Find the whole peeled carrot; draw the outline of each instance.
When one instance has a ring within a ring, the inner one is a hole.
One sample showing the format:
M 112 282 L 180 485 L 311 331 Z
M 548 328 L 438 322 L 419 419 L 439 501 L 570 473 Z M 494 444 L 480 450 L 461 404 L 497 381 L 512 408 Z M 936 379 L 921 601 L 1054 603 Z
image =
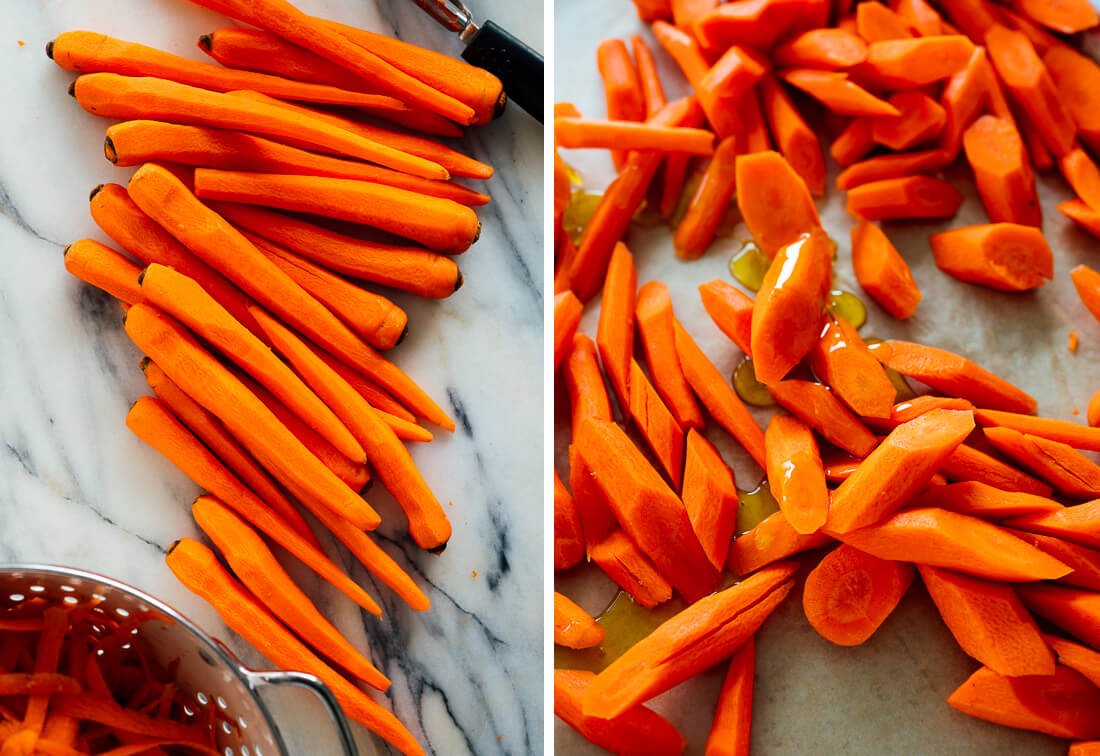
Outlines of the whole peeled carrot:
M 426 178 L 449 179 L 448 171 L 438 164 L 349 132 L 316 119 L 290 113 L 288 110 L 230 95 L 153 77 L 129 77 L 111 73 L 94 73 L 79 76 L 72 88 L 73 95 L 86 111 L 103 117 L 122 119 L 150 119 L 247 131 L 279 139 L 290 138 L 316 149 L 325 149 Z
M 107 246 L 90 239 L 83 239 L 66 246 L 64 252 L 65 267 L 68 272 L 80 279 L 107 292 L 125 304 L 133 304 L 141 300 L 141 295 L 139 282 L 140 269 L 133 261 Z
M 185 58 L 137 43 L 125 41 L 91 31 L 70 31 L 60 35 L 46 45 L 47 55 L 62 68 L 84 74 L 101 72 L 140 77 L 153 77 L 170 80 L 211 91 L 253 90 L 275 97 L 312 102 L 361 107 L 370 110 L 409 110 L 401 99 L 292 80 L 264 74 L 227 68 Z
M 422 195 L 402 189 L 364 181 L 310 176 L 240 172 L 201 168 L 195 171 L 195 192 L 201 199 L 260 205 L 361 223 L 413 240 L 437 252 L 455 254 L 465 251 L 479 236 L 481 227 L 475 212 L 468 207 L 448 200 Z

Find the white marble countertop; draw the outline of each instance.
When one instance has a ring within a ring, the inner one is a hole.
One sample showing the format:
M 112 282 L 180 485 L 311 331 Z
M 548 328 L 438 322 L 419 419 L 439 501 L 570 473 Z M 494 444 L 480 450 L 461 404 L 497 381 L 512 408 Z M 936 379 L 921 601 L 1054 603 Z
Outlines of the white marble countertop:
M 0 563 L 32 561 L 76 566 L 110 575 L 162 598 L 232 645 L 247 663 L 262 667 L 263 661 L 226 630 L 212 610 L 180 586 L 164 565 L 165 548 L 180 536 L 197 536 L 188 508 L 198 491 L 182 474 L 126 430 L 123 420 L 130 403 L 148 391 L 138 366 L 140 355 L 123 334 L 118 306 L 63 271 L 62 246 L 87 235 L 104 240 L 88 216 L 87 193 L 97 184 L 129 177 L 101 156 L 105 121 L 85 114 L 66 93 L 72 76 L 47 60 L 43 45 L 63 30 L 91 29 L 200 58 L 195 39 L 229 22 L 184 0 L 7 0 L 0 5 L 0 87 L 7 105 L 0 113 L 0 133 L 8 134 L 0 160 Z M 404 535 L 400 512 L 378 485 L 369 495 L 387 518 L 384 547 L 412 572 L 433 601 L 430 612 L 414 615 L 356 565 L 351 573 L 385 601 L 386 621 L 366 617 L 307 573 L 298 575 L 339 627 L 358 644 L 367 644 L 380 668 L 395 681 L 388 701 L 430 751 L 441 754 L 520 754 L 540 750 L 543 741 L 542 672 L 542 446 L 540 433 L 542 410 L 542 129 L 521 111 L 514 109 L 492 124 L 468 135 L 463 147 L 498 170 L 486 186 L 494 201 L 479 212 L 485 227 L 480 241 L 460 261 L 466 283 L 456 295 L 438 303 L 395 297 L 409 311 L 411 335 L 394 353 L 397 361 L 459 420 L 458 432 L 412 450 L 416 461 L 441 500 L 453 502 L 454 537 L 441 557 L 419 552 Z M 406 0 L 296 0 L 302 9 L 458 54 L 460 43 Z M 479 0 L 475 9 L 541 49 L 541 1 Z M 300 736 L 318 728 L 301 698 L 288 696 L 283 725 Z M 329 753 L 313 734 L 299 753 Z M 357 729 L 364 754 L 373 750 L 361 727 Z
M 898 609 L 865 645 L 849 649 L 836 647 L 818 637 L 803 618 L 798 589 L 759 634 L 752 753 L 760 756 L 926 754 L 1038 755 L 1064 753 L 1064 742 L 1042 735 L 1008 729 L 966 717 L 947 706 L 946 697 L 979 665 L 959 650 L 918 580 Z M 1100 243 L 1073 227 L 1054 207 L 1069 191 L 1054 172 L 1040 177 L 1045 232 L 1056 257 L 1056 279 L 1036 292 L 1016 296 L 955 282 L 935 268 L 926 234 L 944 227 L 987 222 L 965 168 L 955 168 L 949 176 L 967 197 L 958 218 L 946 224 L 888 224 L 887 232 L 911 266 L 925 297 L 915 317 L 905 324 L 894 320 L 871 302 L 854 281 L 849 254 L 851 221 L 843 211 L 843 193 L 832 188 L 837 166 L 831 161 L 827 197 L 817 203 L 825 226 L 839 244 L 836 286 L 858 294 L 870 310 L 863 336 L 908 338 L 966 354 L 987 368 L 1017 383 L 1038 398 L 1041 414 L 1082 422 L 1087 401 L 1100 386 L 1100 327 L 1078 300 L 1067 272 L 1080 262 L 1096 266 Z M 556 0 L 556 39 L 556 100 L 574 102 L 585 116 L 602 117 L 606 111 L 594 53 L 601 38 L 644 34 L 655 51 L 670 99 L 685 92 L 682 78 L 625 1 Z M 658 278 L 669 285 L 678 316 L 723 373 L 729 376 L 742 354 L 712 323 L 700 303 L 697 285 L 716 277 L 731 281 L 727 262 L 749 234 L 740 225 L 732 238 L 718 240 L 703 258 L 685 264 L 674 257 L 669 229 L 631 229 L 627 241 L 637 262 L 639 284 Z M 654 699 L 655 708 L 667 715 L 688 739 L 687 754 L 702 754 L 724 668 L 720 666 Z M 558 586 L 594 613 L 603 610 L 616 589 L 595 567 L 557 576 Z M 593 191 L 601 191 L 613 175 L 606 152 L 568 151 L 562 155 L 580 171 Z M 709 432 L 735 470 L 740 488 L 752 489 L 763 475 L 713 422 Z M 581 756 L 602 753 L 558 719 L 554 732 L 559 753 Z M 568 420 L 561 418 L 556 453 L 559 470 L 567 470 L 563 442 L 568 436 Z M 590 307 L 581 326 L 593 335 L 599 307 Z M 1070 330 L 1080 331 L 1080 350 L 1074 356 L 1066 348 Z M 764 423 L 771 409 L 756 415 Z

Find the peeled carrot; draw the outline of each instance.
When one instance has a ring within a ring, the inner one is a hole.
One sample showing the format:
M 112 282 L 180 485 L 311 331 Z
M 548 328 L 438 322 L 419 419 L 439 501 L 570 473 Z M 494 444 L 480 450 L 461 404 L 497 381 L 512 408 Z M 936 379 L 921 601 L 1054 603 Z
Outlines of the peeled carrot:
M 1059 204 L 1057 207 L 1060 212 L 1072 220 L 1083 230 L 1095 237 L 1100 238 L 1100 213 L 1094 210 L 1078 199 L 1073 199 Z
M 451 182 L 426 179 L 368 163 L 319 154 L 239 131 L 146 120 L 132 120 L 110 126 L 107 130 L 104 146 L 104 154 L 111 163 L 121 166 L 141 165 L 146 162 L 166 162 L 192 166 L 269 173 L 286 173 L 372 181 L 473 206 L 487 204 L 489 197 Z
M 962 145 L 963 134 L 988 105 L 990 85 L 994 75 L 983 47 L 975 47 L 966 67 L 950 77 L 945 86 L 941 98 L 946 118 L 939 142 L 939 148 L 945 151 L 948 160 L 954 160 Z
M 820 141 L 814 130 L 808 125 L 782 87 L 774 78 L 769 76 L 762 80 L 758 89 L 762 105 L 771 133 L 774 137 L 778 150 L 804 182 L 813 196 L 822 196 L 824 192 L 826 168 Z
M 1063 443 L 1077 449 L 1100 451 L 1100 430 L 1073 422 L 994 410 L 978 409 L 975 413 L 975 418 L 980 425 L 987 426 L 1007 427 L 1020 432 Z
M 1061 101 L 1076 125 L 1079 139 L 1085 143 L 1095 155 L 1100 148 L 1100 113 L 1095 104 L 1096 92 L 1100 91 L 1100 66 L 1094 60 L 1067 46 L 1055 46 L 1044 54 L 1043 61 L 1056 88 Z
M 738 289 L 721 279 L 714 279 L 698 286 L 704 308 L 716 326 L 742 350 L 746 355 L 750 355 L 751 323 L 753 300 Z
M 65 247 L 64 253 L 65 267 L 68 272 L 85 282 L 101 289 L 125 304 L 134 304 L 142 299 L 138 280 L 141 270 L 132 260 L 105 245 L 90 239 L 82 239 Z
M 767 71 L 768 65 L 766 59 L 749 49 L 734 45 L 725 50 L 714 64 L 697 80 L 692 82 L 693 89 L 717 136 L 723 139 L 741 134 L 743 124 L 735 118 L 718 116 L 729 112 L 742 103 L 755 85 Z
M 889 103 L 877 97 L 850 79 L 847 73 L 806 68 L 796 68 L 779 71 L 778 76 L 793 86 L 803 91 L 826 106 L 831 111 L 842 114 L 858 116 L 890 116 L 899 114 L 897 109 Z
M 1076 671 L 1081 674 L 1094 684 L 1100 687 L 1100 653 L 1086 647 L 1065 639 L 1050 635 L 1043 635 L 1044 639 L 1057 655 L 1059 663 Z
M 169 549 L 166 559 L 169 568 L 186 587 L 212 605 L 226 623 L 274 663 L 284 667 L 304 670 L 320 677 L 333 692 L 346 714 L 378 734 L 406 754 L 424 754 L 423 750 L 396 717 L 354 686 L 311 652 L 252 598 L 240 584 L 221 566 L 213 552 L 201 544 L 190 539 L 182 539 Z
M 891 95 L 887 100 L 898 111 L 898 115 L 881 115 L 872 117 L 872 137 L 877 143 L 897 151 L 908 149 L 915 146 L 933 141 L 941 134 L 946 122 L 946 112 L 942 106 L 920 90 L 905 90 Z
M 974 406 L 967 400 L 955 397 L 945 397 L 928 394 L 928 395 L 917 396 L 899 403 L 893 407 L 889 420 L 889 427 L 893 428 L 902 423 L 913 419 L 933 409 L 974 410 Z
M 671 0 L 673 20 L 678 27 L 690 31 L 693 27 L 694 22 L 699 18 L 719 5 L 719 0 Z
M 858 36 L 842 29 L 821 28 L 806 31 L 779 44 L 772 51 L 772 59 L 777 67 L 799 67 L 832 70 L 843 70 L 857 65 L 865 60 L 867 53 L 867 44 Z
M 592 616 L 565 595 L 554 591 L 554 644 L 575 649 L 591 648 L 603 642 L 605 632 Z
M 891 9 L 884 5 L 872 2 L 861 2 L 856 5 L 856 25 L 859 36 L 869 43 L 879 41 L 894 39 L 907 39 L 916 36 L 909 28 L 907 24 Z
M 687 380 L 702 404 L 722 427 L 735 438 L 761 468 L 765 467 L 764 434 L 747 408 L 730 384 L 721 374 L 680 323 L 676 321 L 674 325 L 677 352 Z
M 1096 11 L 1089 3 L 1082 0 L 1064 0 L 1060 2 L 1051 2 L 1047 0 L 1020 0 L 1019 10 L 1028 17 L 1045 27 L 1064 34 L 1073 34 L 1095 27 L 1100 21 Z
M 1037 288 L 1053 277 L 1053 254 L 1040 230 L 1032 226 L 1013 223 L 993 223 L 984 225 L 957 228 L 931 235 L 929 239 L 937 266 L 945 272 L 960 280 L 1006 291 L 1024 291 Z
M 1052 675 L 1055 668 L 1054 656 L 1040 634 L 1037 625 L 1011 586 L 919 564 L 921 577 L 942 618 L 960 646 L 965 652 L 996 673 L 1011 677 L 1030 675 Z
M 596 675 L 590 671 L 554 669 L 554 714 L 582 734 L 587 740 L 614 753 L 661 756 L 675 756 L 683 752 L 684 739 L 669 721 L 645 706 L 636 706 L 613 718 L 598 718 L 583 714 L 582 701 Z
M 596 346 L 588 336 L 578 332 L 574 337 L 572 347 L 565 361 L 564 377 L 569 396 L 572 413 L 572 425 L 573 435 L 577 433 L 583 420 L 589 417 L 607 421 L 613 420 L 610 402 L 598 362 Z
M 1045 534 L 1095 549 L 1100 549 L 1100 502 L 1094 500 L 1086 503 L 1069 506 L 1051 513 L 1020 518 L 1009 521 L 1008 525 L 1032 532 Z
M 192 506 L 192 513 L 200 527 L 212 541 L 235 575 L 258 601 L 315 650 L 372 687 L 385 692 L 390 686 L 390 681 L 353 646 L 339 632 L 316 608 L 311 600 L 292 580 L 259 535 L 216 499 L 204 496 L 198 498 Z M 375 607 L 374 614 L 381 616 L 381 607 Z
M 636 361 L 630 363 L 629 384 L 629 410 L 634 423 L 675 489 L 681 488 L 684 459 L 684 433 Z
M 621 39 L 610 38 L 602 41 L 597 48 L 597 65 L 604 87 L 607 116 L 610 120 L 641 121 L 646 118 L 646 107 L 641 82 L 625 43 Z M 613 151 L 613 157 L 616 169 L 621 171 L 625 158 L 625 153 L 621 151 Z
M 42 616 L 43 626 L 36 643 L 33 666 L 33 672 L 37 674 L 49 674 L 58 672 L 65 639 L 69 626 L 69 616 L 66 610 L 58 606 L 53 606 L 44 610 Z M 23 727 L 37 735 L 41 734 L 48 710 L 51 705 L 51 698 L 48 694 L 38 693 L 30 696 L 23 719 Z
M 667 621 L 621 656 L 594 679 L 583 699 L 583 710 L 587 715 L 611 718 L 671 688 L 728 656 L 747 642 L 792 588 L 795 564 L 779 563 L 761 570 L 737 585 L 701 599 Z
M 242 228 L 284 247 L 335 272 L 432 298 L 444 298 L 457 291 L 463 282 L 462 275 L 453 259 L 418 247 L 400 246 L 353 238 L 294 217 L 253 206 L 228 203 L 213 203 L 213 209 L 236 226 Z
M 651 379 L 658 394 L 680 427 L 684 429 L 704 427 L 704 419 L 682 369 L 676 350 L 673 310 L 667 287 L 658 281 L 649 281 L 638 290 L 635 308 L 635 321 Z
M 769 389 L 776 402 L 804 423 L 822 435 L 824 440 L 860 458 L 866 457 L 879 441 L 836 397 L 827 387 L 819 383 L 789 379 L 772 384 Z
M 583 306 L 571 290 L 555 296 L 554 307 L 554 370 L 557 371 L 572 345 L 573 339 L 583 311 Z
M 933 507 L 916 507 L 900 511 L 885 521 L 843 534 L 842 540 L 860 550 L 881 558 L 940 567 L 994 580 L 1016 582 L 1057 579 L 1067 574 L 1071 569 L 1056 559 L 1012 536 L 1004 529 L 983 520 Z
M 95 695 L 87 692 L 72 694 L 61 694 L 52 698 L 50 708 L 63 715 L 87 722 L 94 722 L 106 726 L 111 730 L 133 735 L 182 741 L 194 747 L 203 745 L 208 739 L 204 734 L 202 726 L 185 724 L 165 718 L 150 716 L 139 711 L 121 706 L 109 697 Z
M 1013 535 L 1054 557 L 1071 567 L 1073 571 L 1058 581 L 1062 583 L 1094 591 L 1100 590 L 1100 550 L 1079 545 L 1057 537 L 1019 530 L 1009 529 Z
M 1047 584 L 1019 587 L 1020 596 L 1031 611 L 1059 626 L 1094 649 L 1100 648 L 1100 593 L 1070 587 Z
M 1100 212 L 1100 169 L 1094 161 L 1079 147 L 1075 147 L 1060 159 L 1059 164 L 1063 175 L 1081 202 L 1088 206 L 1093 212 Z
M 987 114 L 976 120 L 966 131 L 963 138 L 963 145 L 988 217 L 993 223 L 1006 222 L 1041 227 L 1042 219 L 1034 178 L 1023 141 L 1011 122 Z
M 721 572 L 724 567 L 736 524 L 738 501 L 733 471 L 727 466 L 717 449 L 698 432 L 692 429 L 687 436 L 683 482 L 682 499 L 694 531 L 712 564 Z
M 902 374 L 920 381 L 945 394 L 967 399 L 979 407 L 1032 414 L 1036 411 L 1036 401 L 1028 394 L 963 357 L 941 349 L 904 341 L 892 340 L 875 347 L 874 353 L 884 364 Z
M 829 496 L 818 446 L 809 429 L 795 418 L 777 414 L 772 416 L 765 435 L 767 459 L 766 471 L 772 491 L 786 520 L 800 534 L 813 534 L 824 525 L 829 513 Z
M 896 389 L 878 362 L 868 349 L 855 328 L 842 318 L 829 316 L 816 344 L 809 353 L 810 365 L 816 376 L 833 390 L 837 397 L 860 416 L 874 418 L 887 418 L 891 416 L 896 395 Z
M 673 59 L 692 87 L 696 86 L 710 66 L 704 56 L 694 35 L 662 20 L 658 20 L 652 24 L 652 31 L 659 44 Z
M 1100 320 L 1100 273 L 1086 265 L 1082 264 L 1075 267 L 1070 273 L 1071 279 L 1082 302 L 1094 317 Z
M 740 0 L 721 4 L 695 21 L 694 30 L 701 43 L 708 48 L 724 49 L 732 45 L 750 45 L 765 50 L 771 48 L 776 42 L 789 34 L 825 25 L 824 17 L 827 7 L 820 3 L 803 0 Z
M 852 119 L 848 125 L 834 141 L 830 147 L 830 154 L 839 165 L 847 167 L 864 158 L 874 149 L 875 144 L 871 135 L 871 119 L 867 117 L 857 117 Z
M 1003 490 L 1030 493 L 1042 496 L 1048 496 L 1053 492 L 1049 485 L 1005 462 L 970 446 L 963 444 L 954 451 L 943 464 L 941 472 L 950 479 L 962 481 L 979 481 Z
M 748 756 L 751 740 L 752 707 L 755 671 L 755 637 L 750 637 L 734 655 L 730 661 L 715 708 L 715 713 L 707 739 L 706 756 Z
M 920 175 L 874 181 L 855 187 L 848 192 L 846 206 L 848 213 L 860 220 L 947 218 L 954 217 L 962 203 L 962 195 L 948 181 Z
M 748 532 L 739 535 L 730 546 L 727 567 L 735 575 L 746 576 L 769 564 L 805 551 L 816 549 L 833 542 L 832 538 L 821 532 L 810 534 L 800 534 L 789 524 L 780 510 L 767 517 Z
M 668 103 L 652 52 L 642 36 L 634 34 L 631 39 L 633 56 L 643 94 L 647 118 L 654 116 Z
M 569 569 L 582 561 L 586 553 L 586 546 L 579 513 L 572 496 L 561 481 L 555 469 L 554 486 L 554 570 Z
M 601 302 L 596 340 L 600 353 L 601 362 L 616 396 L 620 410 L 625 415 L 630 406 L 629 391 L 631 364 L 634 351 L 634 337 L 635 299 L 637 288 L 637 276 L 632 254 L 622 242 L 616 245 L 609 262 Z
M 837 645 L 855 646 L 866 642 L 893 611 L 908 589 L 915 575 L 912 565 L 877 558 L 845 544 L 841 544 L 825 556 L 807 576 L 802 599 L 803 610 L 810 625 L 820 636 Z
M 1014 460 L 1017 464 L 1044 479 L 1061 493 L 1072 498 L 1087 499 L 1100 496 L 1100 466 L 1066 444 L 1037 436 L 1021 433 L 1008 427 L 987 427 L 984 432 L 985 437 L 999 450 Z
M 683 218 L 676 228 L 673 242 L 676 255 L 682 259 L 695 259 L 703 255 L 712 242 L 734 195 L 736 186 L 735 161 L 740 148 L 737 137 L 731 136 L 720 141 L 707 167 Z
M 644 607 L 651 608 L 667 601 L 672 597 L 673 587 L 657 570 L 651 560 L 646 557 L 622 529 L 617 529 L 589 548 L 589 559 L 602 569 L 607 576 L 629 594 L 635 602 Z
M 569 484 L 581 522 L 585 542 L 590 558 L 595 547 L 610 535 L 617 528 L 616 517 L 610 507 L 603 489 L 595 479 L 592 470 L 575 441 L 568 449 L 570 479 Z M 574 440 L 587 420 L 573 430 Z
M 978 481 L 963 481 L 925 490 L 915 501 L 919 505 L 936 506 L 962 514 L 996 520 L 1055 512 L 1063 508 L 1061 504 L 1047 497 L 1016 491 L 1006 491 Z
M 820 219 L 805 182 L 779 153 L 768 151 L 737 156 L 736 162 L 736 178 L 738 207 L 746 225 L 762 251 L 772 258 L 784 247 L 795 242 L 801 236 L 820 226 Z
M 451 526 L 442 507 L 415 465 L 406 448 L 373 408 L 315 353 L 308 345 L 275 319 L 258 310 L 253 313 L 268 334 L 275 347 L 295 368 L 321 397 L 345 418 L 351 431 L 366 451 L 366 456 L 383 484 L 399 503 L 409 520 L 410 533 L 417 544 L 425 549 L 439 551 L 445 547 L 451 535 Z
M 947 699 L 951 706 L 968 715 L 1014 728 L 1038 731 L 1059 737 L 1085 739 L 1100 737 L 1100 691 L 1081 675 L 1070 668 L 1057 665 L 1053 675 L 1012 678 L 1003 677 L 987 667 L 980 668 Z
M 714 134 L 702 129 L 655 126 L 649 124 L 620 120 L 602 120 L 579 118 L 556 118 L 555 123 L 555 137 L 559 146 L 563 148 L 597 148 L 665 152 L 678 152 L 700 155 L 711 155 L 714 150 Z
M 861 76 L 880 86 L 897 89 L 922 87 L 950 77 L 966 67 L 975 46 L 966 37 L 959 35 L 942 35 L 903 39 L 878 41 L 869 44 L 867 58 L 859 69 Z
M 923 0 L 899 0 L 891 4 L 894 10 L 910 27 L 916 31 L 918 36 L 936 36 L 944 33 L 942 18 L 934 8 Z

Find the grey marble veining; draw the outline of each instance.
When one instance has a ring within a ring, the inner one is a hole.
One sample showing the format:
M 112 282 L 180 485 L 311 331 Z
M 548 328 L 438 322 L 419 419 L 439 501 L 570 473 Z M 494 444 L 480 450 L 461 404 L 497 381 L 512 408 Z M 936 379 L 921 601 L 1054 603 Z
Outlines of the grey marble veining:
M 298 565 L 286 565 L 350 639 L 369 648 L 372 658 L 394 682 L 389 698 L 397 713 L 431 751 L 441 754 L 538 753 L 542 743 L 542 441 L 542 129 L 518 109 L 465 137 L 462 147 L 498 170 L 484 186 L 494 201 L 479 212 L 484 226 L 481 240 L 459 260 L 466 282 L 455 296 L 440 302 L 393 296 L 409 313 L 411 333 L 393 358 L 459 421 L 459 431 L 413 449 L 413 456 L 454 521 L 454 536 L 443 556 L 420 553 L 405 536 L 401 511 L 379 485 L 369 490 L 368 500 L 383 513 L 382 544 L 423 586 L 434 604 L 428 613 L 412 613 L 338 548 L 331 551 L 384 604 L 385 621 L 370 618 Z M 202 59 L 194 40 L 229 22 L 184 0 L 11 0 L 0 5 L 0 89 L 7 104 L 0 116 L 0 318 L 0 560 L 61 563 L 104 572 L 161 597 L 231 644 L 252 666 L 264 662 L 228 632 L 212 610 L 179 586 L 162 562 L 165 550 L 177 537 L 198 535 L 188 510 L 197 490 L 181 473 L 128 432 L 122 421 L 131 402 L 148 391 L 138 366 L 139 355 L 123 333 L 118 305 L 64 273 L 62 246 L 85 235 L 105 241 L 87 214 L 88 193 L 98 182 L 125 182 L 130 172 L 112 167 L 101 155 L 105 121 L 85 114 L 66 92 L 73 75 L 54 66 L 43 53 L 45 43 L 64 30 L 91 29 Z M 461 43 L 404 0 L 297 0 L 309 11 L 458 54 Z M 477 0 L 474 13 L 494 19 L 539 48 L 542 40 L 542 3 Z M 300 696 L 278 694 L 285 724 L 310 753 L 322 752 L 324 725 Z M 357 728 L 364 754 L 372 752 L 372 740 Z

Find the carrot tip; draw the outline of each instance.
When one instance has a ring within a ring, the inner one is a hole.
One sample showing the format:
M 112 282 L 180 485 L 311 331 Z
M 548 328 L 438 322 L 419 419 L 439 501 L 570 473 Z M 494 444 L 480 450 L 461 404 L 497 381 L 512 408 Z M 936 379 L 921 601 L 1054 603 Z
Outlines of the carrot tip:
M 54 59 L 54 40 L 51 40 L 46 43 L 45 47 L 45 51 L 48 58 L 52 60 Z
M 117 163 L 117 151 L 110 136 L 106 136 L 104 144 L 104 154 L 107 160 L 113 164 Z
M 457 272 L 456 281 L 454 287 L 453 292 L 457 292 L 462 286 L 464 282 L 464 278 L 460 270 Z
M 102 183 L 92 189 L 89 196 L 89 201 L 93 200 L 102 189 L 107 185 Z

